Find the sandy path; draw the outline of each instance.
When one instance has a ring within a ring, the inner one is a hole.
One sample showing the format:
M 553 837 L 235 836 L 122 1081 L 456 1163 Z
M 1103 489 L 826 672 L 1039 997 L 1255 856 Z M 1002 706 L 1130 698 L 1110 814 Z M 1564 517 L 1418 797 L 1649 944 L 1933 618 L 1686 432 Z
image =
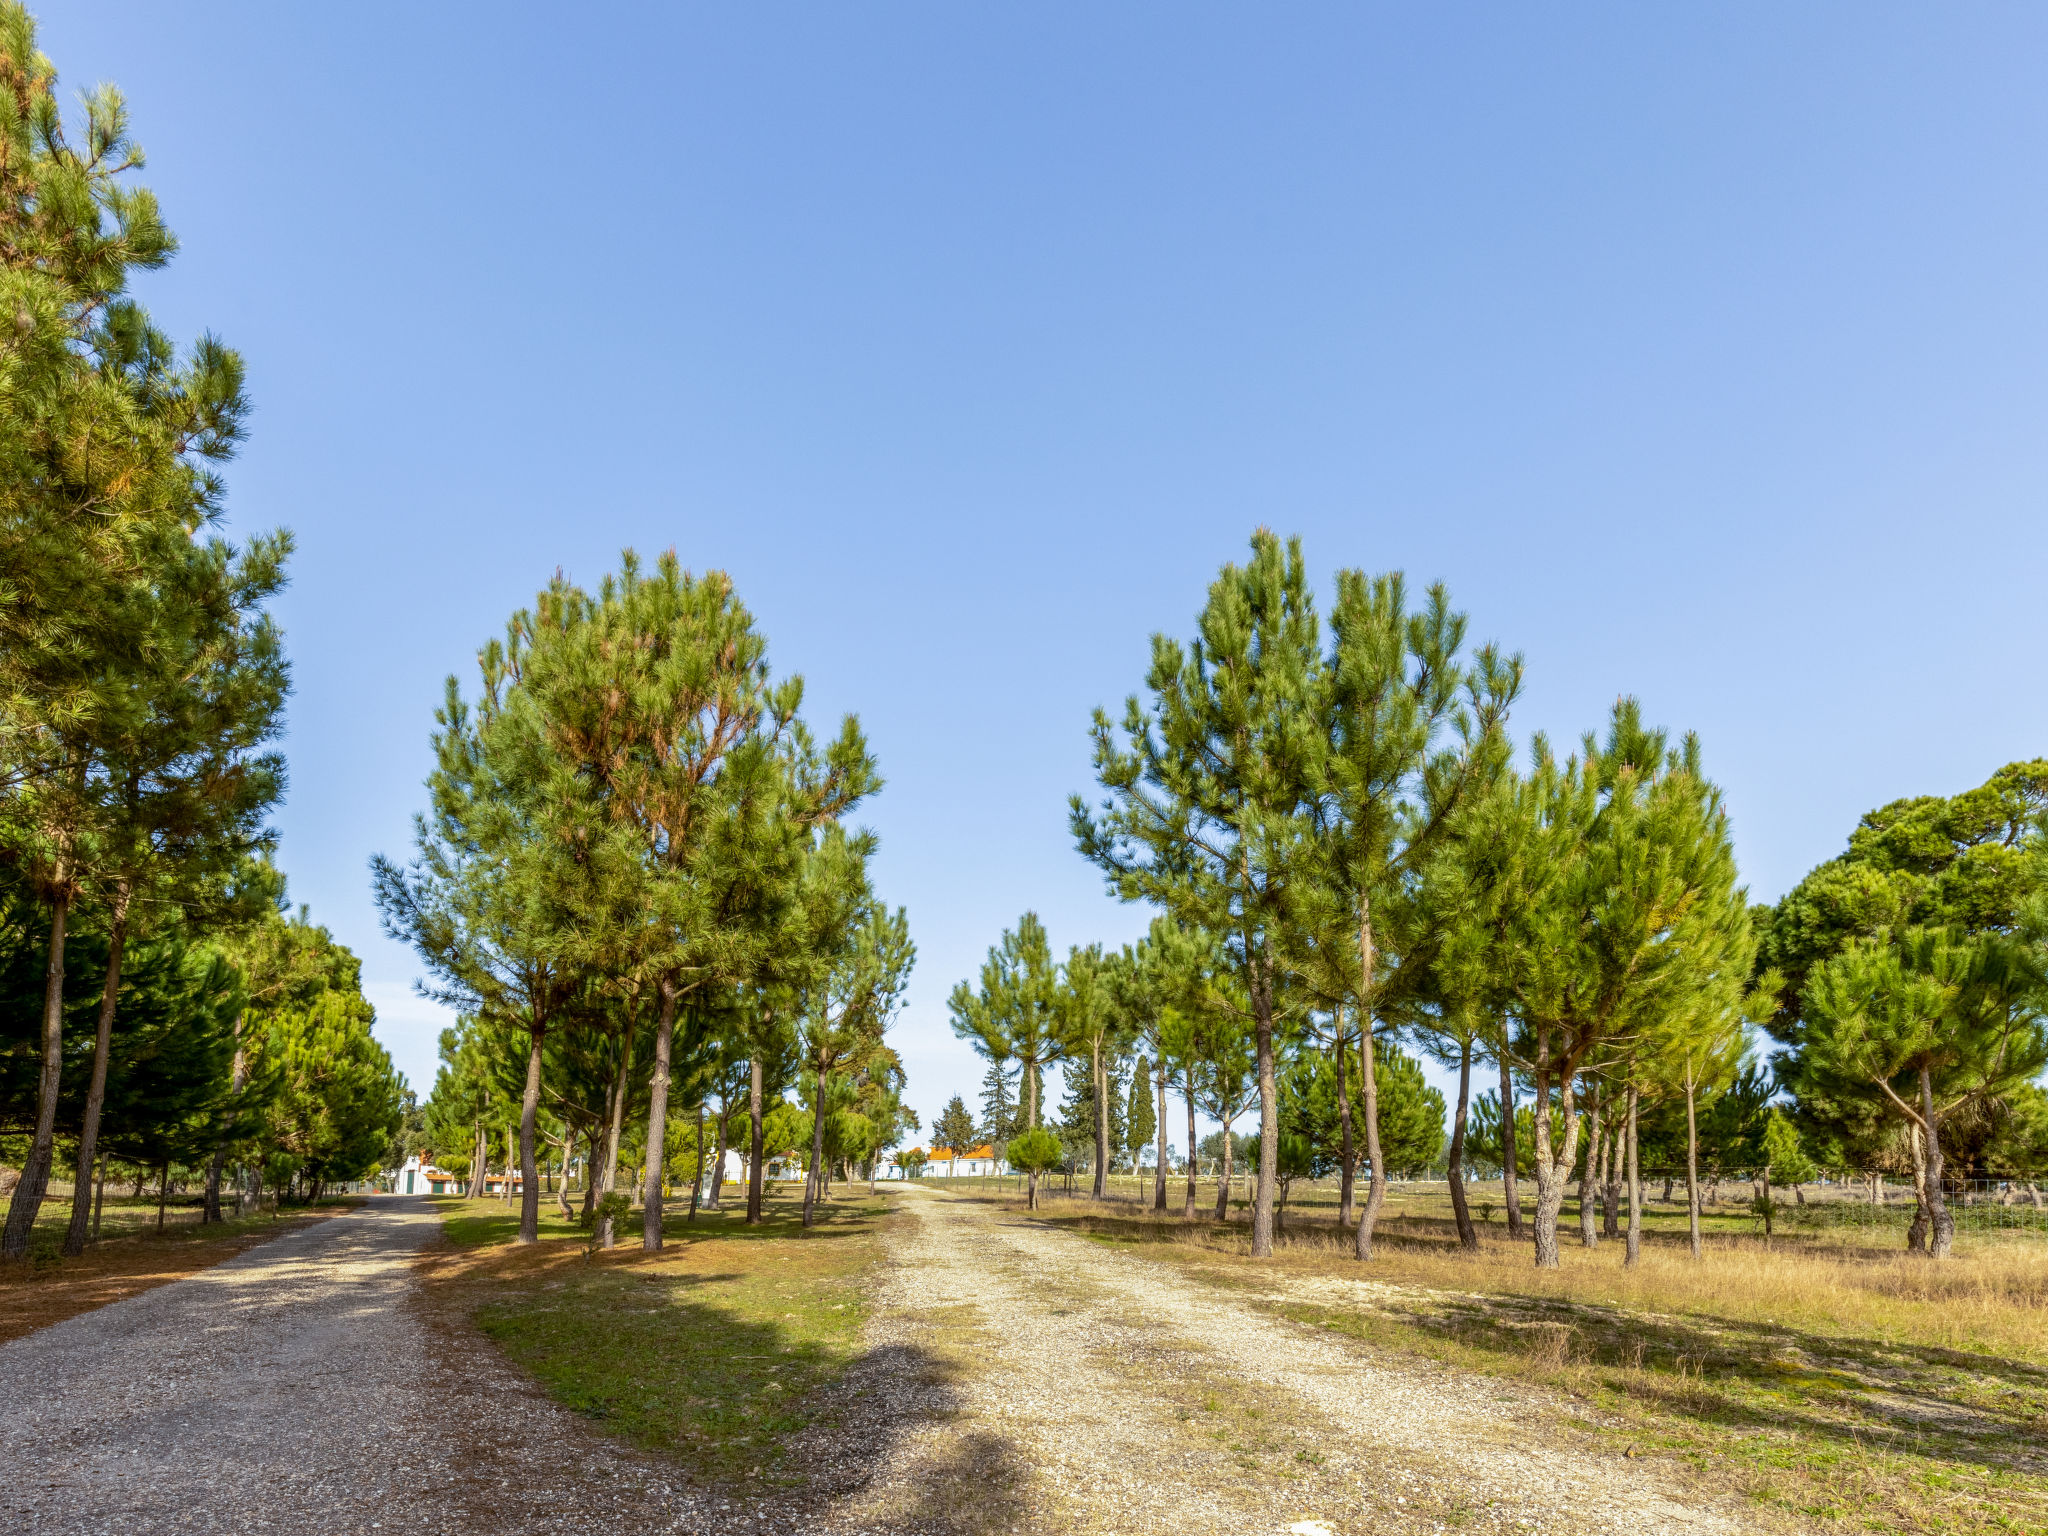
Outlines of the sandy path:
M 1546 1428 L 1560 1421 L 1562 1405 L 1494 1379 L 1378 1353 L 1355 1341 L 1288 1323 L 1160 1265 L 973 1200 L 920 1192 L 906 1198 L 913 1219 L 898 1231 L 876 1288 L 871 1342 L 878 1353 L 952 1362 L 926 1375 L 930 1403 L 944 1418 L 898 1440 L 869 1489 L 842 1506 L 846 1515 L 925 1531 L 1281 1532 L 1313 1520 L 1334 1532 L 1429 1531 L 1716 1533 L 1742 1529 L 1739 1518 L 1685 1506 L 1643 1463 L 1560 1448 Z

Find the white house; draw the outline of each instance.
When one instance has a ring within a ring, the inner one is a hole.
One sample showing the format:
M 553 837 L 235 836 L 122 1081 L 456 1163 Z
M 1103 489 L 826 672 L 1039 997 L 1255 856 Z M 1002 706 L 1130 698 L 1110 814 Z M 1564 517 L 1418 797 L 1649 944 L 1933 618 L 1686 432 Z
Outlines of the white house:
M 929 1149 L 913 1148 L 885 1154 L 880 1174 L 883 1178 L 898 1179 L 906 1177 L 899 1159 L 914 1153 L 922 1153 L 925 1159 L 922 1177 L 974 1176 L 1007 1173 L 1007 1166 L 990 1145 L 984 1144 L 959 1153 L 941 1146 Z
M 463 1190 L 464 1176 L 449 1172 L 429 1163 L 424 1163 L 418 1154 L 413 1154 L 399 1170 L 385 1176 L 392 1194 L 460 1194 Z

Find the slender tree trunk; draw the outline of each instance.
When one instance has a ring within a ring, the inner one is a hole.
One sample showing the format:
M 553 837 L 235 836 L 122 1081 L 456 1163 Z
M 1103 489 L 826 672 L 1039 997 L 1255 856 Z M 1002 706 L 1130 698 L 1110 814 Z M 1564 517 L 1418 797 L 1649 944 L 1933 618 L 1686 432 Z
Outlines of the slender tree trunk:
M 1095 1100 L 1095 1163 L 1091 1196 L 1098 1201 L 1106 1200 L 1108 1191 L 1109 1133 L 1109 1108 L 1107 1100 L 1107 1085 L 1101 1039 L 1099 1035 L 1091 1038 L 1091 1077 Z
M 1931 1228 L 1930 1205 L 1926 1189 L 1926 1161 L 1925 1138 L 1922 1126 L 1916 1123 L 1908 1126 L 1910 1146 L 1913 1164 L 1912 1171 L 1915 1199 L 1915 1213 L 1908 1230 L 1908 1251 L 1926 1252 Z
M 1187 1116 L 1188 1139 L 1185 1195 L 1183 1219 L 1191 1222 L 1196 1219 L 1198 1198 L 1197 1189 L 1198 1165 L 1196 1098 L 1193 1067 L 1191 1062 L 1184 1068 L 1185 1076 L 1184 1094 Z
M 516 1240 L 520 1245 L 538 1242 L 539 1191 L 535 1158 L 535 1140 L 546 1023 L 537 1018 L 530 1029 L 530 1046 L 522 1102 L 519 1132 L 519 1166 L 523 1182 L 519 1233 Z
M 1470 1213 L 1465 1186 L 1463 1157 L 1467 1123 L 1471 1068 L 1472 1041 L 1468 1038 L 1461 1042 L 1461 1058 L 1458 1096 L 1449 1150 L 1448 1169 L 1450 1194 L 1461 1246 L 1467 1250 L 1477 1250 L 1479 1245 L 1477 1233 Z
M 803 1205 L 802 1226 L 807 1229 L 813 1226 L 815 1198 L 822 1190 L 824 1175 L 824 1126 L 826 1083 L 826 1070 L 821 1066 L 817 1069 L 813 1122 L 814 1120 L 810 1167 L 807 1171 Z M 959 1152 L 955 1149 L 956 1160 Z
M 566 1221 L 574 1221 L 575 1211 L 569 1198 L 568 1183 L 576 1137 L 574 1129 L 565 1125 L 565 1133 L 561 1145 L 560 1176 L 555 1190 L 562 1218 Z
M 1584 1159 L 1579 1184 L 1579 1212 L 1582 1246 L 1589 1249 L 1597 1247 L 1599 1237 L 1596 1227 L 1594 1192 L 1598 1177 L 1597 1158 L 1602 1142 L 1601 1122 L 1602 1108 L 1601 1095 L 1595 1090 L 1589 1094 L 1591 1103 Z
M 1348 1041 L 1341 1025 L 1341 1012 L 1334 1021 L 1336 1038 L 1335 1047 L 1340 1163 L 1340 1199 L 1337 1219 L 1340 1230 L 1351 1226 L 1356 1219 L 1355 1186 L 1357 1167 L 1357 1152 L 1353 1129 L 1351 1098 L 1347 1084 Z
M 1154 1080 L 1156 1091 L 1156 1113 L 1155 1188 L 1154 1209 L 1163 1213 L 1167 1208 L 1167 1172 L 1166 1167 L 1168 1142 L 1166 1122 L 1167 1104 L 1167 1069 L 1162 1058 L 1154 1061 Z
M 1222 1129 L 1222 1156 L 1215 1221 L 1222 1223 L 1229 1221 L 1229 1204 L 1233 1159 L 1233 1137 L 1229 1123 L 1225 1122 Z
M 707 1192 L 704 1208 L 709 1211 L 722 1210 L 721 1197 L 729 1145 L 729 1130 L 733 1106 L 730 1093 L 721 1087 L 721 1109 L 718 1117 L 714 1164 L 710 1186 Z
M 91 1239 L 96 1242 L 99 1238 L 106 1180 L 106 1156 L 103 1151 L 99 1157 L 92 1209 Z
M 700 1096 L 696 1111 L 696 1152 L 695 1169 L 688 1216 L 689 1222 L 694 1222 L 698 1217 L 702 1195 L 706 1162 L 704 1138 L 706 1117 L 704 1099 Z
M 1372 1018 L 1369 1011 L 1361 1008 L 1361 1091 L 1369 1182 L 1363 1210 L 1358 1223 L 1354 1253 L 1360 1261 L 1370 1260 L 1376 1222 L 1384 1201 L 1387 1175 L 1380 1135 Z M 1368 957 L 1364 972 L 1370 974 L 1371 940 L 1368 929 L 1361 932 L 1361 948 Z
M 665 978 L 659 985 L 660 999 L 655 1042 L 655 1059 L 650 1085 L 650 1098 L 643 1205 L 643 1252 L 659 1252 L 663 1245 L 665 1138 L 673 1031 L 677 1002 L 674 985 Z
M 1946 1259 L 1952 1255 L 1954 1233 L 1954 1218 L 1946 1199 L 1944 1188 L 1945 1160 L 1940 1141 L 1940 1122 L 1932 1091 L 1930 1071 L 1923 1066 L 1919 1075 L 1921 1111 L 1927 1127 L 1926 1178 L 1927 1200 L 1932 1226 L 1930 1252 L 1935 1259 Z
M 1252 1257 L 1267 1258 L 1273 1254 L 1278 1138 L 1278 1112 L 1272 1007 L 1272 981 L 1269 966 L 1262 963 L 1255 968 L 1253 998 L 1260 1115 L 1260 1155 L 1252 1217 Z
M 1642 1191 L 1639 1161 L 1638 1128 L 1639 1093 L 1636 1086 L 1632 1083 L 1628 1090 L 1626 1128 L 1626 1175 L 1628 1218 L 1626 1236 L 1625 1267 L 1634 1267 L 1640 1260 Z
M 1499 1057 L 1502 1165 L 1505 1211 L 1508 1233 L 1511 1239 L 1519 1239 L 1524 1235 L 1518 1188 L 1516 1111 L 1511 1069 L 1504 1043 Z M 1503 1042 L 1506 1027 L 1503 1020 Z
M 168 1195 L 168 1174 L 169 1164 L 166 1160 L 160 1166 L 159 1202 L 156 1221 L 156 1229 L 159 1234 L 163 1232 L 165 1225 L 165 1218 Z
M 1565 1073 L 1560 1084 L 1565 1139 L 1563 1148 L 1553 1149 L 1550 1133 L 1549 1110 L 1550 1098 L 1549 1030 L 1540 1028 L 1536 1031 L 1535 1096 L 1533 1115 L 1535 1145 L 1534 1166 L 1539 1187 L 1534 1227 L 1535 1262 L 1538 1268 L 1559 1268 L 1558 1226 L 1569 1173 L 1576 1160 L 1579 1120 L 1574 1099 L 1573 1074 Z
M 518 1159 L 518 1149 L 514 1129 L 508 1125 L 505 1130 L 506 1146 L 505 1175 L 501 1185 L 501 1200 L 508 1205 L 512 1202 L 513 1191 L 513 1169 Z
M 62 1247 L 63 1254 L 74 1257 L 83 1254 L 89 1237 L 90 1214 L 79 1193 L 85 1189 L 97 1157 L 97 1137 L 103 1105 L 110 1050 L 111 1027 L 115 1014 L 125 945 L 129 891 L 125 881 L 116 886 L 110 910 L 109 957 L 97 1021 L 91 1076 L 80 1132 L 74 1192 L 66 1235 Z M 219 1221 L 217 1181 L 210 1181 L 204 1220 Z
M 624 1042 L 619 1066 L 609 1095 L 607 1132 L 602 1176 L 599 1191 L 600 1195 L 614 1192 L 616 1188 L 622 1139 L 623 1115 L 632 1067 L 632 1039 L 629 1032 Z
M 1698 1182 L 1696 1105 L 1696 1085 L 1688 1065 L 1686 1084 L 1687 1157 L 1686 1175 L 1689 1227 L 1690 1253 L 1695 1260 L 1702 1258 L 1702 1242 L 1700 1226 L 1701 1211 Z
M 1601 1153 L 1602 1174 L 1600 1192 L 1601 1216 L 1601 1231 L 1603 1238 L 1617 1238 L 1621 1235 L 1620 1222 L 1622 1170 L 1625 1153 L 1624 1143 L 1625 1111 L 1609 1121 Z
M 746 1225 L 759 1225 L 764 1222 L 763 1113 L 764 1071 L 757 1054 L 750 1063 L 749 1113 L 750 1119 L 750 1147 L 748 1197 Z
M 0 1237 L 0 1257 L 17 1260 L 27 1257 L 32 1230 L 47 1188 L 54 1151 L 54 1132 L 60 1082 L 65 935 L 70 898 L 61 883 L 57 897 L 51 902 L 51 932 L 48 946 L 42 1028 L 37 1120 L 28 1159 L 12 1195 L 4 1232 Z M 69 875 L 60 864 L 58 874 L 60 881 Z

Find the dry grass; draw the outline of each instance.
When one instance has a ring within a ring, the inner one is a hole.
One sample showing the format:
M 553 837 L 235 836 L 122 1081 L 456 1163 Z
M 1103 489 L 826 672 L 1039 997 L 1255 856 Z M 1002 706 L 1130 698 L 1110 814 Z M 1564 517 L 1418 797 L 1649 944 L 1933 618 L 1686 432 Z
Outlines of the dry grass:
M 1377 1261 L 1361 1266 L 1329 1221 L 1297 1222 L 1272 1261 L 1252 1261 L 1243 1224 L 1186 1223 L 1135 1208 L 1056 1199 L 1040 1215 L 1104 1241 L 1134 1244 L 1279 1314 L 1395 1349 L 1552 1386 L 1586 1402 L 1594 1433 L 1679 1457 L 1704 1487 L 1741 1490 L 1766 1509 L 1822 1530 L 2048 1531 L 2048 1242 L 1992 1232 L 1964 1240 L 1946 1265 L 1863 1244 L 1852 1231 L 1802 1231 L 1773 1240 L 1723 1231 L 1697 1262 L 1669 1229 L 1654 1231 L 1637 1268 L 1625 1268 L 1618 1240 L 1585 1251 L 1568 1224 L 1561 1269 L 1540 1272 L 1497 1222 L 1476 1254 L 1459 1249 L 1448 1219 L 1413 1201 L 1383 1221 Z

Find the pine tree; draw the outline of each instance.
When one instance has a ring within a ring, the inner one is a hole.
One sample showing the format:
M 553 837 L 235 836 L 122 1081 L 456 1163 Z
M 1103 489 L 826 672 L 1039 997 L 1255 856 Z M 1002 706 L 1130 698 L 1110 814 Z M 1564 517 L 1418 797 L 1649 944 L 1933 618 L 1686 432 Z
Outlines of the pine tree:
M 983 1081 L 983 1089 L 980 1101 L 981 1117 L 978 1134 L 981 1139 L 999 1150 L 1019 1129 L 1015 1097 L 1011 1090 L 1010 1080 L 1002 1061 L 991 1060 Z
M 124 777 L 108 770 L 107 751 L 134 737 L 138 695 L 150 696 L 166 619 L 174 633 L 192 617 L 176 577 L 195 560 L 193 536 L 219 513 L 224 488 L 211 465 L 232 455 L 247 411 L 240 358 L 208 336 L 181 366 L 171 341 L 125 291 L 135 274 L 163 266 L 177 248 L 151 193 L 125 180 L 142 163 L 119 91 L 104 85 L 87 94 L 81 144 L 73 144 L 55 101 L 55 73 L 36 49 L 34 22 L 19 4 L 0 5 L 0 310 L 10 317 L 8 346 L 0 350 L 0 846 L 50 915 L 40 1051 L 39 1111 L 0 1242 L 0 1257 L 21 1258 L 52 1169 L 61 1074 L 65 941 L 71 907 L 94 885 L 108 832 L 109 804 L 123 805 Z
M 933 1125 L 934 1146 L 944 1147 L 952 1151 L 956 1157 L 964 1155 L 976 1145 L 976 1134 L 973 1120 L 960 1096 L 954 1095 Z
M 1006 929 L 981 966 L 978 989 L 963 981 L 957 984 L 947 1000 L 953 1029 L 990 1062 L 992 1071 L 1000 1072 L 1011 1060 L 1020 1064 L 1022 1112 L 1019 1118 L 1022 1132 L 1036 1131 L 1040 1122 L 1043 1069 L 1066 1056 L 1067 1042 L 1058 1025 L 1058 979 L 1045 929 L 1035 913 L 1025 912 L 1014 932 Z M 1035 1208 L 1037 1177 L 1042 1168 L 1029 1168 L 1028 1196 Z
M 1192 646 L 1155 634 L 1146 682 L 1150 700 L 1127 699 L 1121 735 L 1102 709 L 1093 715 L 1094 766 L 1106 798 L 1094 813 L 1078 794 L 1070 801 L 1070 824 L 1081 854 L 1099 866 L 1120 899 L 1151 901 L 1183 925 L 1215 934 L 1227 948 L 1251 1031 L 1265 1149 L 1253 1211 L 1252 1252 L 1260 1258 L 1272 1255 L 1277 1104 L 1275 1093 L 1276 1000 L 1283 964 L 1279 951 L 1307 870 L 1312 831 L 1308 800 L 1321 755 L 1313 728 L 1322 691 L 1319 627 L 1298 543 L 1259 530 L 1247 566 L 1226 565 L 1210 588 Z
M 1131 1074 L 1128 1100 L 1125 1113 L 1125 1149 L 1131 1156 L 1134 1167 L 1141 1163 L 1145 1151 L 1151 1147 L 1160 1125 L 1154 1104 L 1153 1064 L 1141 1055 L 1135 1062 Z M 1164 1159 L 1158 1163 L 1163 1178 Z

